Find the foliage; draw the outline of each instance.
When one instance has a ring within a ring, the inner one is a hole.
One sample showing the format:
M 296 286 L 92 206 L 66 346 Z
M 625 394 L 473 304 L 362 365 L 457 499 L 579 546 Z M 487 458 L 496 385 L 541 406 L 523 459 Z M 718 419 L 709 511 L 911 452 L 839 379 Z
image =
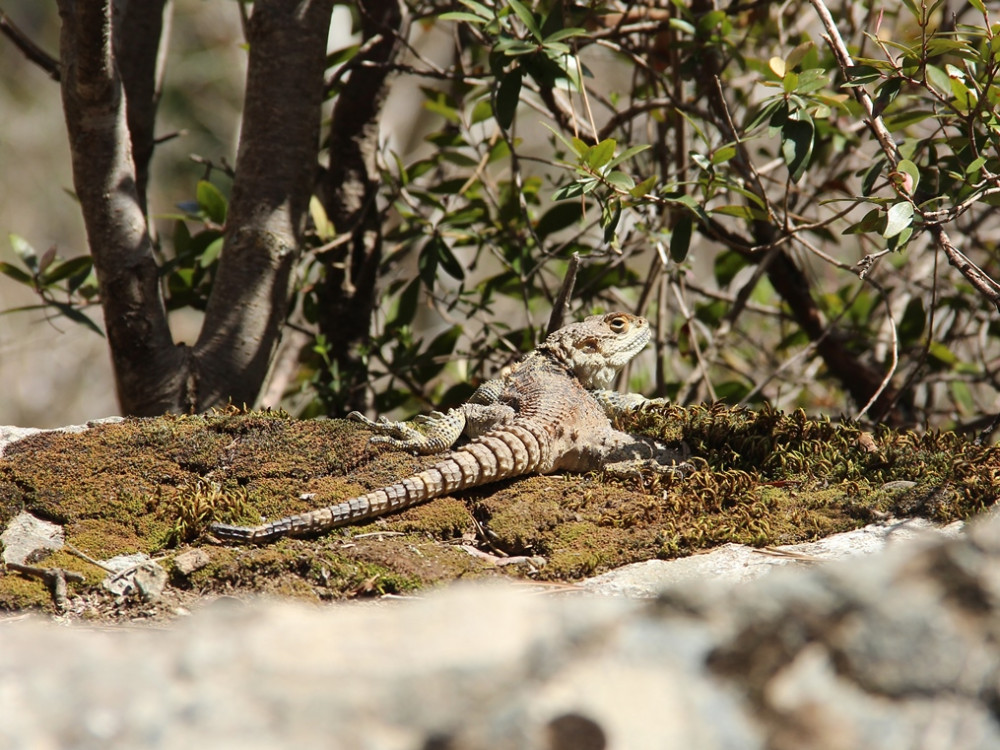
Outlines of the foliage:
M 371 383 L 377 412 L 453 402 L 469 393 L 462 381 L 487 377 L 536 342 L 574 256 L 582 259 L 573 306 L 578 310 L 630 308 L 659 321 L 654 391 L 681 401 L 770 402 L 780 407 L 853 412 L 897 424 L 985 427 L 995 406 L 997 347 L 997 202 L 1000 198 L 1000 26 L 983 4 L 842 3 L 829 9 L 854 56 L 847 65 L 827 39 L 820 0 L 716 9 L 704 2 L 575 6 L 543 0 L 463 0 L 451 5 L 411 0 L 409 25 L 391 31 L 401 40 L 424 34 L 451 44 L 446 65 L 423 56 L 415 42 L 393 63 L 395 86 L 410 80 L 421 86 L 422 108 L 396 143 L 419 136 L 418 148 L 381 147 L 373 206 L 382 235 L 379 309 L 353 363 L 338 359 L 322 321 L 318 281 L 351 261 L 342 253 L 347 227 L 334 226 L 319 198 L 311 204 L 311 228 L 298 275 L 292 325 L 310 334 L 298 379 L 287 388 L 302 415 L 349 410 L 346 381 L 359 376 Z M 170 238 L 160 238 L 160 269 L 167 308 L 205 308 L 211 290 L 225 223 L 228 180 L 216 173 L 199 181 Z M 83 259 L 43 264 L 19 250 L 23 268 L 4 263 L 0 271 L 40 292 L 44 304 L 74 316 L 94 298 Z M 364 63 L 365 40 L 356 38 L 328 56 L 327 89 L 333 102 Z M 366 5 L 352 5 L 359 30 Z

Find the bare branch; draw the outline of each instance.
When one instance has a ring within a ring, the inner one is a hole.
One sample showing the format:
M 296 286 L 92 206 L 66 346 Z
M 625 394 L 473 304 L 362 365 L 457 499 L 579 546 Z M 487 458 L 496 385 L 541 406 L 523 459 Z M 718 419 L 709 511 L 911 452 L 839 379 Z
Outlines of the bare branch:
M 1000 286 L 966 257 L 952 242 L 941 224 L 933 223 L 926 226 L 938 246 L 944 251 L 950 263 L 982 294 L 1000 311 Z M 899 162 L 899 155 L 895 144 L 880 115 L 876 114 L 872 98 L 862 86 L 853 86 L 852 91 L 866 113 L 866 122 L 876 138 L 883 152 L 894 169 Z M 810 0 L 826 31 L 825 38 L 833 50 L 846 81 L 852 81 L 848 69 L 854 64 L 830 12 L 822 0 Z M 923 215 L 917 206 L 917 214 Z M 905 193 L 901 193 L 905 198 L 910 199 Z
M 60 81 L 61 74 L 59 61 L 46 52 L 37 45 L 23 32 L 18 28 L 4 11 L 0 10 L 0 33 L 9 38 L 28 60 L 36 64 L 56 82 Z
M 156 143 L 155 134 L 155 119 L 159 101 L 162 81 L 162 69 L 159 52 L 162 46 L 164 25 L 169 25 L 169 11 L 165 14 L 166 0 L 146 0 L 127 4 L 116 43 L 117 60 L 126 94 L 127 119 L 136 171 L 137 192 L 143 212 L 147 212 L 146 195 L 150 163 Z

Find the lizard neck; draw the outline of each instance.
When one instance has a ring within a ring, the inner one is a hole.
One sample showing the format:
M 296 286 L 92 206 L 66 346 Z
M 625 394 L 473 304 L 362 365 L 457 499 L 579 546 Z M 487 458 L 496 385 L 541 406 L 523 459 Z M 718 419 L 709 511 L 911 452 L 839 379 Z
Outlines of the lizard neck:
M 576 348 L 572 344 L 560 345 L 561 342 L 546 342 L 538 346 L 536 352 L 571 377 L 578 381 L 589 390 L 605 389 L 610 388 L 618 372 L 618 368 L 614 367 L 601 357 L 586 357 Z

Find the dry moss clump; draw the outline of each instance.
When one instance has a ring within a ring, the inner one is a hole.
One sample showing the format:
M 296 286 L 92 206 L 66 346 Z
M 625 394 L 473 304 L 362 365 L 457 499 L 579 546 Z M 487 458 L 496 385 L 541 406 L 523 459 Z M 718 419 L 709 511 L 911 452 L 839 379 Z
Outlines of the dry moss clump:
M 689 448 L 691 465 L 684 473 L 637 472 L 628 476 L 580 475 L 522 478 L 476 488 L 460 498 L 442 498 L 389 517 L 308 540 L 284 540 L 268 547 L 230 548 L 214 545 L 202 532 L 212 520 L 252 524 L 347 499 L 405 477 L 436 460 L 399 453 L 373 453 L 367 448 L 368 432 L 347 421 L 297 421 L 280 412 L 229 411 L 204 416 L 169 416 L 99 425 L 81 434 L 42 433 L 12 445 L 0 463 L 0 527 L 22 509 L 64 525 L 68 543 L 97 559 L 139 552 L 156 554 L 171 573 L 172 589 L 195 596 L 251 591 L 318 599 L 406 592 L 458 578 L 505 574 L 572 580 L 630 562 L 681 555 L 726 542 L 769 545 L 808 540 L 890 516 L 920 515 L 941 522 L 967 518 L 991 504 L 1000 493 L 1000 450 L 947 433 L 920 434 L 879 428 L 868 434 L 858 425 L 769 410 L 668 406 L 634 412 L 621 427 Z M 39 606 L 50 599 L 41 583 L 9 573 L 0 575 L 0 610 Z M 209 558 L 199 569 L 181 574 L 171 561 L 194 546 Z M 488 556 L 544 557 L 546 565 L 494 566 Z M 73 588 L 97 596 L 99 574 L 89 569 L 89 578 Z M 67 568 L 87 565 L 64 553 L 56 553 Z M 469 555 L 469 543 L 485 554 Z

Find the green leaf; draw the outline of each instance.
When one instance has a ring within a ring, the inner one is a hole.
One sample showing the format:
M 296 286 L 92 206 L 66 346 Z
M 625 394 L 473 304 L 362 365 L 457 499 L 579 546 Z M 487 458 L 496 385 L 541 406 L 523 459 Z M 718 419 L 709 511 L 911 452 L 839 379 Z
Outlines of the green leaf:
M 810 94 L 824 88 L 828 85 L 828 78 L 827 71 L 820 69 L 810 69 L 799 74 L 799 80 L 795 90 L 800 94 Z M 822 101 L 828 101 L 830 97 L 817 97 Z M 835 102 L 839 105 L 839 101 Z
M 6 262 L 0 262 L 0 273 L 1 273 L 18 282 L 30 286 L 34 287 L 34 281 L 33 277 L 24 271 Z
M 984 156 L 980 156 L 974 160 L 966 167 L 965 172 L 967 176 L 976 177 L 978 172 L 985 164 L 988 159 Z
M 419 299 L 421 284 L 421 279 L 415 277 L 404 289 L 399 296 L 394 312 L 390 313 L 385 325 L 386 331 L 392 331 L 400 326 L 409 325 L 414 320 Z
M 607 165 L 609 169 L 613 168 L 621 163 L 646 150 L 652 147 L 648 144 L 642 144 L 628 147 L 620 154 L 612 159 Z
M 943 70 L 936 66 L 928 64 L 925 68 L 925 73 L 929 83 L 943 95 L 947 94 L 951 92 L 951 79 Z
M 650 192 L 656 183 L 657 179 L 656 175 L 652 175 L 641 182 L 630 190 L 630 195 L 634 198 L 641 198 Z
M 914 231 L 912 225 L 905 228 L 898 234 L 886 240 L 886 248 L 894 252 L 901 251 L 907 244 L 912 236 Z
M 436 234 L 427 241 L 421 250 L 418 257 L 418 273 L 419 277 L 427 289 L 432 290 L 436 279 L 438 262 L 438 255 L 435 243 L 440 242 L 440 238 Z
M 849 82 L 844 85 L 848 87 L 863 85 L 881 80 L 883 74 L 877 68 L 867 65 L 856 65 L 847 67 L 847 75 Z
M 635 186 L 634 180 L 628 175 L 620 171 L 612 171 L 604 178 L 614 187 L 624 191 L 631 191 Z
M 467 22 L 469 23 L 480 24 L 486 23 L 489 19 L 485 19 L 471 13 L 457 11 L 455 12 L 448 12 L 441 14 L 438 18 L 444 21 Z
M 745 220 L 752 220 L 767 221 L 768 217 L 766 211 L 751 206 L 743 205 L 725 205 L 717 207 L 711 209 L 709 213 L 726 215 Z
M 470 120 L 470 124 L 474 125 L 489 119 L 492 115 L 492 111 L 488 99 L 484 98 L 477 102 L 473 108 Z
M 360 48 L 360 45 L 354 44 L 334 51 L 328 54 L 325 61 L 325 67 L 330 68 L 341 65 L 355 57 Z
M 870 210 L 860 221 L 852 225 L 843 231 L 843 234 L 862 234 L 878 230 L 884 219 L 884 215 L 880 209 L 875 208 Z
M 322 242 L 327 242 L 331 240 L 335 237 L 336 233 L 335 227 L 329 219 L 325 208 L 319 199 L 314 195 L 310 197 L 309 211 L 315 227 L 316 234 Z
M 978 96 L 974 89 L 966 85 L 962 79 L 956 76 L 951 76 L 951 91 L 955 99 L 955 103 L 960 109 L 967 110 L 975 106 L 978 100 Z
M 227 200 L 215 185 L 206 180 L 201 180 L 197 183 L 196 194 L 197 203 L 207 219 L 214 223 L 221 225 L 225 222 L 227 211 Z
M 604 242 L 607 243 L 614 241 L 616 231 L 622 214 L 622 204 L 620 200 L 615 200 L 609 205 L 604 206 L 602 213 L 602 219 L 601 223 L 604 228 Z
M 915 163 L 908 159 L 902 159 L 897 165 L 897 171 L 908 176 L 910 184 L 907 191 L 910 195 L 914 194 L 919 183 L 920 175 L 919 169 Z
M 911 125 L 916 124 L 935 115 L 931 110 L 906 110 L 892 115 L 885 118 L 886 127 L 892 132 L 903 129 Z
M 795 92 L 799 84 L 799 75 L 793 72 L 786 72 L 782 79 L 782 88 L 785 93 L 788 94 Z
M 50 304 L 58 309 L 62 315 L 72 321 L 82 325 L 104 338 L 105 334 L 100 327 L 80 310 L 77 308 L 65 303 L 52 301 Z
M 802 178 L 809 164 L 813 149 L 814 135 L 814 126 L 810 119 L 800 120 L 788 119 L 782 128 L 782 155 L 788 168 L 791 180 L 796 183 Z
M 922 299 L 915 297 L 908 302 L 902 318 L 897 326 L 897 334 L 903 347 L 910 347 L 919 340 L 923 334 L 926 323 L 926 314 Z
M 697 33 L 696 29 L 690 22 L 677 18 L 670 18 L 668 22 L 670 27 L 671 28 L 693 36 Z
M 876 180 L 882 175 L 882 170 L 885 165 L 885 159 L 876 159 L 874 163 L 865 171 L 862 181 L 862 195 L 867 196 L 873 192 Z
M 914 208 L 912 204 L 907 201 L 902 201 L 890 207 L 887 214 L 887 224 L 882 234 L 884 238 L 889 239 L 899 234 L 912 223 L 914 212 Z
M 608 164 L 613 157 L 616 146 L 616 140 L 609 138 L 588 149 L 588 150 L 583 156 L 583 161 L 587 166 L 596 171 Z
M 519 101 L 523 73 L 519 66 L 503 76 L 497 91 L 495 101 L 496 118 L 499 125 L 505 130 L 509 130 L 513 122 Z
M 536 224 L 535 231 L 539 238 L 543 239 L 549 235 L 572 226 L 582 218 L 583 212 L 582 207 L 578 201 L 573 203 L 559 203 L 543 214 Z
M 542 43 L 547 45 L 567 38 L 583 36 L 588 33 L 586 29 L 577 27 L 566 27 L 555 32 L 546 37 Z
M 960 380 L 953 380 L 950 385 L 951 394 L 954 401 L 958 407 L 959 412 L 964 415 L 968 415 L 977 414 L 977 407 L 970 387 L 967 382 Z
M 47 285 L 53 284 L 81 273 L 89 271 L 93 264 L 92 258 L 88 254 L 70 259 L 50 268 L 43 276 L 43 283 Z
M 886 81 L 876 88 L 876 95 L 874 103 L 874 116 L 880 116 L 886 108 L 896 97 L 901 89 L 902 83 L 902 79 L 898 78 L 894 78 Z
M 928 350 L 928 354 L 933 363 L 940 368 L 942 367 L 950 369 L 959 362 L 959 358 L 941 342 L 933 341 L 929 345 Z
M 733 159 L 737 152 L 737 146 L 729 144 L 721 147 L 711 154 L 711 163 L 717 165 L 725 163 Z
M 462 266 L 447 243 L 442 238 L 438 237 L 435 247 L 438 254 L 438 258 L 441 268 L 450 276 L 459 281 L 464 280 L 465 276 L 464 270 Z
M 741 255 L 733 251 L 725 251 L 717 255 L 714 264 L 714 273 L 716 281 L 720 287 L 724 288 L 728 287 L 737 273 L 748 265 L 746 259 Z
M 425 100 L 422 105 L 427 110 L 443 117 L 450 123 L 457 124 L 462 121 L 452 101 L 442 92 L 425 90 Z
M 584 194 L 584 185 L 580 182 L 572 182 L 557 189 L 553 196 L 553 201 L 559 201 L 578 197 Z
M 459 0 L 460 3 L 470 9 L 477 15 L 486 20 L 492 20 L 495 16 L 493 11 L 475 0 Z
M 518 0 L 508 0 L 508 3 L 534 38 L 539 41 L 543 41 L 543 35 L 533 13 L 523 4 Z
M 424 351 L 436 360 L 440 360 L 442 369 L 447 362 L 453 352 L 456 345 L 462 332 L 462 327 L 459 325 L 454 325 L 434 338 Z
M 24 238 L 19 235 L 13 233 L 9 235 L 9 240 L 13 250 L 25 266 L 33 272 L 38 272 L 38 259 L 36 251 L 30 243 Z
M 748 133 L 754 130 L 766 121 L 770 121 L 772 117 L 784 104 L 783 99 L 774 99 L 762 107 L 754 116 L 748 124 L 744 127 L 744 131 Z
M 788 55 L 785 59 L 785 66 L 786 70 L 790 71 L 799 65 L 810 51 L 814 50 L 815 44 L 811 41 L 806 41 L 796 46 Z
M 545 127 L 561 142 L 569 149 L 578 155 L 579 155 L 583 152 L 578 149 L 575 142 L 579 141 L 579 143 L 583 144 L 583 150 L 586 151 L 586 144 L 574 137 L 573 143 L 558 131 L 547 123 L 540 123 Z
M 209 244 L 201 254 L 198 260 L 198 264 L 203 268 L 208 268 L 217 261 L 223 247 L 224 241 L 224 237 L 218 237 Z
M 191 241 L 191 235 L 186 223 L 182 220 L 176 220 L 173 236 L 174 251 L 177 256 L 183 256 L 188 252 Z
M 670 240 L 670 256 L 673 261 L 677 263 L 681 263 L 685 260 L 689 252 L 693 231 L 693 218 L 689 213 L 684 213 L 678 219 L 673 229 Z

